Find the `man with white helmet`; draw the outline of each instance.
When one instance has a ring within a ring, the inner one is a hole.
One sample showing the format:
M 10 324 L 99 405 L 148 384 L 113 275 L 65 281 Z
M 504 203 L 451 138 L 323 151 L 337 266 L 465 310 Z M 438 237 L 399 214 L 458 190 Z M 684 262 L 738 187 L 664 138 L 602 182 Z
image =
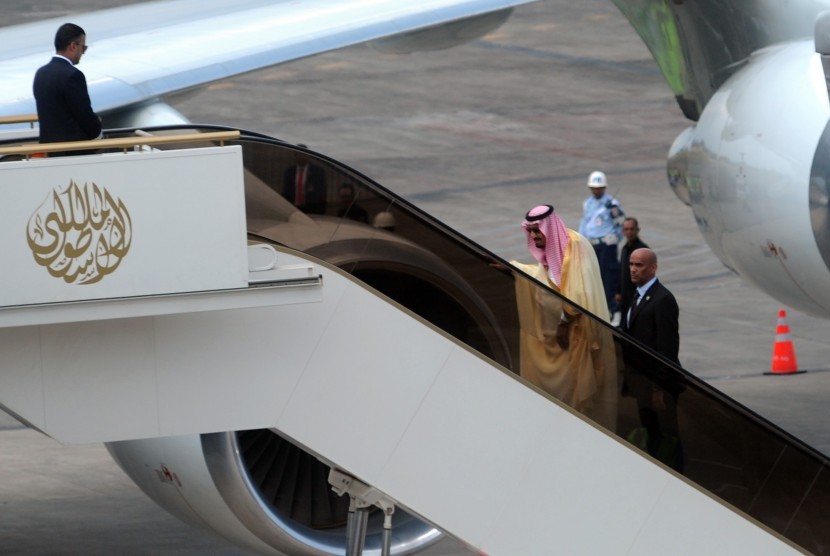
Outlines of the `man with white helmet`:
M 625 216 L 619 203 L 616 199 L 606 192 L 607 180 L 605 173 L 598 171 L 594 171 L 589 176 L 587 185 L 591 190 L 592 195 L 583 202 L 583 214 L 579 228 L 579 233 L 588 239 L 594 248 L 600 268 L 604 290 L 609 312 L 612 316 L 612 323 L 619 324 L 619 309 L 615 296 L 619 286 L 620 269 L 617 253 L 617 247 L 622 238 L 622 226 Z

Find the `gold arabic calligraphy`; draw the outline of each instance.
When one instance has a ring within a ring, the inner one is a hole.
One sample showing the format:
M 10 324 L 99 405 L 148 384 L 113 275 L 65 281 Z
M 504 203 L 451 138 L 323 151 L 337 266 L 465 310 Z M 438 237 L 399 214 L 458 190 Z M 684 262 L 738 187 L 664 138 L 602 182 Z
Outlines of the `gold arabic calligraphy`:
M 30 218 L 27 227 L 27 239 L 37 264 L 46 267 L 52 276 L 62 277 L 66 283 L 91 284 L 99 281 L 105 276 L 115 271 L 130 248 L 132 236 L 130 215 L 122 201 L 94 183 L 80 187 L 72 180 L 64 191 L 52 190 L 38 209 Z

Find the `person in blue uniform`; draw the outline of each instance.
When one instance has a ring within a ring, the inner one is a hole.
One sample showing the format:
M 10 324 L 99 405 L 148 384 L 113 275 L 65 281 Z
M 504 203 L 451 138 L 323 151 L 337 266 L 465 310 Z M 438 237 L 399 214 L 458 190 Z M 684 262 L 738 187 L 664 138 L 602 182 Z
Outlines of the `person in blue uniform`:
M 605 173 L 596 170 L 589 175 L 587 185 L 591 190 L 591 195 L 583 203 L 583 213 L 578 232 L 588 239 L 595 251 L 600 269 L 605 296 L 612 322 L 619 322 L 619 308 L 615 298 L 619 287 L 620 270 L 617 249 L 622 237 L 622 224 L 625 216 L 621 206 L 617 200 L 606 192 L 607 180 Z

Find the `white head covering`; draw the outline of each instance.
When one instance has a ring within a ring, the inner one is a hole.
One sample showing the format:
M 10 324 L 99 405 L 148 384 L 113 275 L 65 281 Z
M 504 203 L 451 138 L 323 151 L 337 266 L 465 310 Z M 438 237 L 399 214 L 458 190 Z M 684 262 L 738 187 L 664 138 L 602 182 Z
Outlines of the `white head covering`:
M 569 237 L 567 229 L 552 205 L 540 205 L 530 210 L 527 214 L 522 226 L 527 236 L 528 248 L 536 260 L 545 266 L 552 281 L 558 286 L 560 286 L 562 266 Z M 527 228 L 529 224 L 538 224 L 539 229 L 544 235 L 546 239 L 544 251 L 537 247 Z

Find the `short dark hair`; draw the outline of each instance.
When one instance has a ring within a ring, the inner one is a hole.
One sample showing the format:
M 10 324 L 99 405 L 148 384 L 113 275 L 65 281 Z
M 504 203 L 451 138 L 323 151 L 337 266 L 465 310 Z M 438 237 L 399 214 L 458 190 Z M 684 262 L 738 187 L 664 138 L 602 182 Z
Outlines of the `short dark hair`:
M 637 218 L 633 217 L 627 217 L 623 220 L 626 221 L 630 221 L 634 222 L 635 227 L 639 229 L 639 224 Z
M 65 23 L 57 29 L 54 41 L 54 45 L 57 52 L 63 51 L 67 49 L 71 43 L 76 41 L 86 34 L 84 30 L 78 25 L 71 23 Z

